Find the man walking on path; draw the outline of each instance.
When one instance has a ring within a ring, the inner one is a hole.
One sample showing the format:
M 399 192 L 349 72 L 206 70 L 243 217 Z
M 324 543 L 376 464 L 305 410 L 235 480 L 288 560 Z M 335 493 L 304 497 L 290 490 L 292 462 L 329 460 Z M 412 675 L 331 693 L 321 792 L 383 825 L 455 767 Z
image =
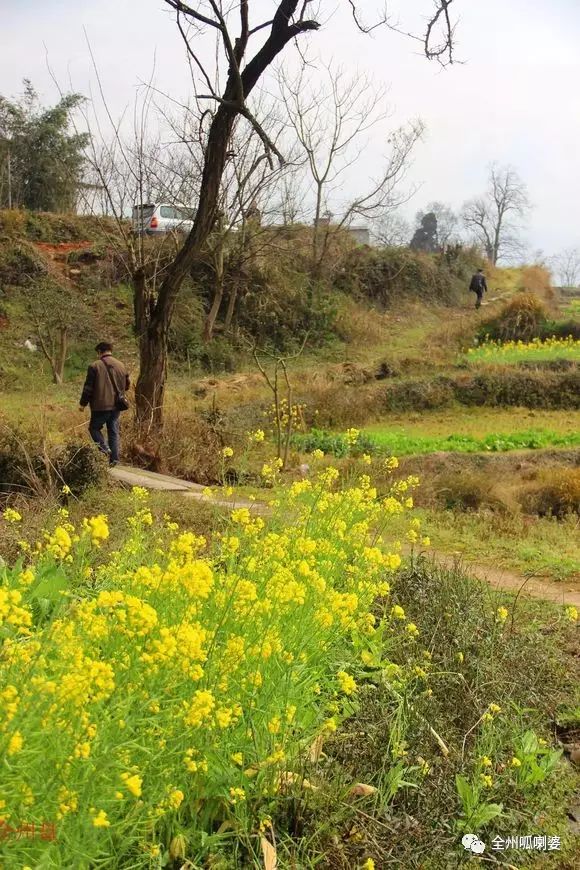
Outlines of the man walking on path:
M 473 275 L 470 285 L 470 291 L 475 292 L 477 296 L 475 307 L 476 309 L 480 309 L 484 291 L 488 290 L 485 276 L 482 269 L 480 268 L 477 273 Z
M 108 456 L 110 465 L 115 466 L 119 460 L 120 436 L 120 412 L 128 408 L 124 393 L 130 386 L 129 376 L 123 364 L 112 356 L 112 344 L 102 341 L 95 348 L 100 358 L 89 366 L 80 401 L 81 412 L 89 403 L 91 411 L 89 433 L 101 452 Z M 107 429 L 108 446 L 103 437 L 102 430 L 105 425 Z

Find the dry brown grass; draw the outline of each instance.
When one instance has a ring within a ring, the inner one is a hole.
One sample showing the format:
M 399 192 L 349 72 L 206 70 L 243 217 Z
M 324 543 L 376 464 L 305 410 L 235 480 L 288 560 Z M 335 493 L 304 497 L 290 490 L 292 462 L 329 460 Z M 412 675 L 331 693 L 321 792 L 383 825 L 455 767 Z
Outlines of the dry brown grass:
M 524 508 L 528 513 L 532 513 L 542 516 L 553 516 L 561 519 L 570 514 L 580 514 L 580 467 L 570 468 L 553 467 L 540 470 L 535 480 L 528 485 L 522 494 L 521 501 Z
M 538 335 L 542 325 L 548 317 L 548 309 L 539 296 L 532 292 L 524 292 L 516 295 L 510 299 L 493 320 L 486 324 L 492 337 L 501 341 L 516 340 L 529 341 Z
M 204 484 L 214 483 L 220 479 L 221 467 L 221 450 L 226 441 L 231 444 L 232 439 L 227 438 L 216 420 L 216 425 L 212 425 L 196 412 L 192 410 L 173 407 L 165 413 L 162 436 L 141 431 L 134 420 L 128 420 L 124 432 L 124 455 L 131 464 L 154 471 L 169 473 L 178 477 Z
M 376 310 L 364 307 L 357 303 L 352 299 L 345 297 L 336 315 L 335 324 L 335 330 L 340 340 L 364 352 L 370 347 L 379 345 L 387 340 L 389 331 L 390 317 Z

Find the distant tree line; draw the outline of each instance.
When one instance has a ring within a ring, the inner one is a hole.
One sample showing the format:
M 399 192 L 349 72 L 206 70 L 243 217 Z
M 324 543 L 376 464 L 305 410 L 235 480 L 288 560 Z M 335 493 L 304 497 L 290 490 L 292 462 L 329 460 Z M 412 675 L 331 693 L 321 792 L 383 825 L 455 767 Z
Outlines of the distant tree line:
M 377 231 L 378 241 L 382 244 L 399 246 L 408 244 L 412 250 L 432 253 L 446 249 L 449 245 L 465 243 L 479 247 L 490 262 L 496 265 L 500 259 L 510 259 L 524 254 L 525 248 L 522 238 L 523 223 L 531 207 L 526 186 L 514 168 L 492 164 L 485 193 L 466 202 L 458 214 L 447 204 L 438 201 L 432 202 L 424 210 L 417 213 L 415 230 L 396 214 L 388 215 Z

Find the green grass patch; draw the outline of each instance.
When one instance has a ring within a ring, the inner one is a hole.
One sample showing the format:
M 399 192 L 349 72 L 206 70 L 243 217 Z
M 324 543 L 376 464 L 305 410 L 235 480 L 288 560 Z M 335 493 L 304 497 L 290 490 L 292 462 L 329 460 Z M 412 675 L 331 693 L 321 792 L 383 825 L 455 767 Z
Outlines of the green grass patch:
M 504 452 L 525 449 L 540 449 L 550 447 L 574 447 L 580 445 L 580 432 L 560 435 L 552 431 L 536 429 L 530 429 L 507 434 L 491 433 L 482 438 L 466 435 L 451 435 L 444 437 L 415 437 L 387 432 L 372 434 L 372 440 L 380 450 L 396 455 L 407 455 L 429 453 L 442 451 L 467 453 L 484 452 Z
M 576 297 L 569 300 L 563 309 L 563 312 L 566 316 L 576 318 L 580 318 L 580 297 Z
M 465 406 L 453 405 L 447 408 L 419 412 L 391 413 L 376 423 L 364 427 L 364 432 L 372 436 L 383 431 L 399 433 L 413 437 L 425 436 L 430 437 L 447 437 L 457 433 L 482 439 L 489 434 L 499 433 L 507 435 L 530 429 L 550 430 L 560 435 L 570 434 L 580 430 L 580 412 L 571 410 L 533 409 L 522 407 L 507 407 Z
M 356 446 L 359 452 L 376 453 L 384 453 L 398 456 L 444 452 L 476 453 L 481 452 L 505 452 L 516 450 L 556 447 L 560 448 L 580 446 L 580 432 L 561 434 L 549 430 L 533 429 L 510 433 L 490 433 L 481 438 L 470 435 L 451 434 L 446 436 L 413 436 L 405 433 L 374 429 L 361 433 Z M 306 435 L 296 434 L 293 440 L 294 446 L 308 453 L 318 449 L 338 457 L 344 457 L 349 453 L 350 447 L 346 434 L 329 432 L 314 429 Z
M 423 534 L 428 535 L 434 549 L 452 555 L 457 555 L 469 561 L 495 568 L 524 573 L 530 572 L 559 581 L 580 579 L 580 544 L 577 533 L 578 518 L 572 515 L 563 521 L 549 518 L 532 518 L 518 514 L 507 514 L 488 512 L 418 509 L 417 514 L 421 518 Z M 399 530 L 404 533 L 403 525 Z

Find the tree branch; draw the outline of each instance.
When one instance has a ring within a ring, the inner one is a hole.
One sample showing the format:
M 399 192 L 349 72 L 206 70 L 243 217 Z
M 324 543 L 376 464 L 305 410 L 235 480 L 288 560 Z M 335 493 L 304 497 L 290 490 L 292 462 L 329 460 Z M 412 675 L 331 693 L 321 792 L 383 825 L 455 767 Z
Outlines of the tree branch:
M 222 24 L 219 22 L 204 15 L 188 6 L 180 0 L 165 0 L 176 12 L 181 13 L 192 18 L 197 21 L 222 31 Z

